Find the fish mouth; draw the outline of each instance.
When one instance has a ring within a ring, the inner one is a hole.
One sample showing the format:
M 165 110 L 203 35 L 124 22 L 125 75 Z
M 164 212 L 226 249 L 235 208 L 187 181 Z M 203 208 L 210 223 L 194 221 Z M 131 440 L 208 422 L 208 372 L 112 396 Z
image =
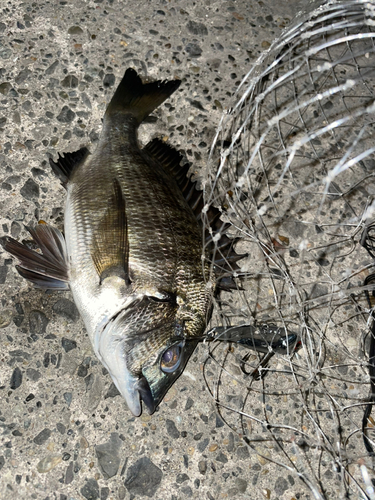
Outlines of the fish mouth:
M 143 375 L 139 380 L 138 383 L 138 391 L 140 398 L 143 402 L 147 409 L 150 415 L 153 414 L 157 406 L 157 403 L 153 396 L 150 386 L 147 380 Z
M 116 378 L 112 377 L 116 386 L 121 394 L 124 398 L 129 409 L 136 418 L 142 414 L 142 401 L 149 414 L 154 413 L 158 403 L 154 397 L 147 379 L 144 376 L 136 377 L 127 373 L 127 376 L 121 379 L 121 382 Z
M 109 369 L 109 373 L 111 374 L 112 379 L 123 398 L 124 398 L 127 405 L 132 414 L 137 417 L 141 415 L 142 411 L 141 396 L 138 390 L 139 379 L 135 377 L 129 373 L 124 372 L 122 378 L 115 376 Z

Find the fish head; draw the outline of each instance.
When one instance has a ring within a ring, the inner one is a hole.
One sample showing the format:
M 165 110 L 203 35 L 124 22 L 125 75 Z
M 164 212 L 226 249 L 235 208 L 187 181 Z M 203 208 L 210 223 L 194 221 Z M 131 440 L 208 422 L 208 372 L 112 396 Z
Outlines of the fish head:
M 187 335 L 189 329 L 179 313 L 179 306 L 172 301 L 165 301 L 146 296 L 142 296 L 112 317 L 101 331 L 97 333 L 96 344 L 97 354 L 109 372 L 116 386 L 134 415 L 139 416 L 142 412 L 142 402 L 150 414 L 154 412 L 168 390 L 183 371 L 188 360 L 197 345 L 198 339 Z M 204 329 L 205 322 L 201 322 L 200 330 Z

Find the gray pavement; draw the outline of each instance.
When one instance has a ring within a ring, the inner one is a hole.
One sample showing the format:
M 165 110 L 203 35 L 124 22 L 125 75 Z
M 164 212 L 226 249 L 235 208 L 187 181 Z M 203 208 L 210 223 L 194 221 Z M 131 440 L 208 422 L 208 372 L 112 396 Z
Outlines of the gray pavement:
M 32 225 L 41 219 L 62 229 L 65 192 L 50 170 L 47 159 L 97 142 L 106 105 L 126 68 L 134 66 L 141 74 L 160 79 L 179 78 L 183 81 L 179 91 L 154 114 L 158 121 L 144 125 L 140 137 L 145 142 L 153 136 L 166 137 L 187 156 L 198 173 L 204 168 L 216 126 L 236 87 L 261 51 L 266 50 L 300 7 L 297 1 L 158 1 L 100 0 L 76 2 L 43 0 L 39 2 L 2 1 L 0 5 L 0 206 L 1 232 L 20 240 L 28 237 L 23 225 Z M 202 376 L 202 366 L 207 350 L 200 345 L 184 372 L 153 416 L 133 417 L 113 386 L 109 376 L 95 357 L 83 325 L 69 293 L 44 293 L 34 289 L 17 274 L 12 259 L 4 251 L 0 255 L 1 308 L 0 313 L 0 499 L 79 500 L 149 498 L 175 500 L 189 498 L 219 499 L 223 498 L 274 499 L 311 498 L 298 479 L 276 468 L 244 446 L 243 442 L 217 416 Z

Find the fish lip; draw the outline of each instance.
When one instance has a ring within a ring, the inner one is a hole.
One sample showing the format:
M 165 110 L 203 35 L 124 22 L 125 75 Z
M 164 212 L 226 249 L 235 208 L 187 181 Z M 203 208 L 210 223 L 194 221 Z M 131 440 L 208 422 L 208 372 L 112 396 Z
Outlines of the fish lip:
M 116 331 L 119 322 L 123 317 L 127 310 L 122 309 L 112 316 L 106 323 L 98 328 L 93 341 L 94 349 L 98 357 L 109 373 L 118 390 L 124 399 L 129 409 L 133 415 L 137 417 L 141 415 L 142 409 L 140 394 L 138 390 L 139 380 L 139 376 L 135 375 L 128 369 L 127 364 L 122 351 L 123 347 L 123 343 Z
M 130 411 L 131 411 L 134 416 L 139 417 L 142 413 L 142 401 L 147 410 L 150 415 L 154 413 L 158 404 L 152 393 L 150 386 L 147 380 L 144 376 L 140 376 L 140 378 L 128 375 L 126 385 L 119 384 L 117 380 L 115 382 L 121 394 L 124 398 Z
M 139 392 L 137 386 L 138 388 L 139 379 L 127 373 L 127 376 L 119 382 L 117 377 L 111 376 L 116 386 L 120 393 L 123 397 L 129 409 L 134 416 L 139 417 L 142 412 L 142 406 Z
M 137 388 L 140 398 L 143 402 L 147 409 L 150 415 L 154 413 L 157 407 L 157 403 L 153 396 L 151 389 L 146 377 L 141 376 L 137 384 Z

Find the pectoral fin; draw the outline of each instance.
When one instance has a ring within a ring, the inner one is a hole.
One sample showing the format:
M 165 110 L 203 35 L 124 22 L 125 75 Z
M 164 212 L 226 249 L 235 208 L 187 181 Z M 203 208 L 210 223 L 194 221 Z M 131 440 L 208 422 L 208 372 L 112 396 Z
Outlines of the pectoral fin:
M 42 288 L 49 289 L 68 290 L 69 270 L 65 241 L 60 231 L 46 224 L 40 224 L 34 228 L 26 228 L 29 232 L 42 253 L 37 252 L 9 237 L 4 237 L 0 238 L 0 243 L 7 252 L 19 259 L 20 264 L 17 268 L 19 274 L 30 281 L 36 286 Z
M 94 264 L 100 279 L 101 284 L 105 278 L 111 276 L 116 276 L 125 280 L 126 284 L 130 284 L 129 271 L 128 265 L 129 257 L 128 226 L 126 212 L 126 205 L 119 182 L 115 179 L 113 182 L 113 188 L 107 209 L 95 232 L 93 240 L 92 257 Z

